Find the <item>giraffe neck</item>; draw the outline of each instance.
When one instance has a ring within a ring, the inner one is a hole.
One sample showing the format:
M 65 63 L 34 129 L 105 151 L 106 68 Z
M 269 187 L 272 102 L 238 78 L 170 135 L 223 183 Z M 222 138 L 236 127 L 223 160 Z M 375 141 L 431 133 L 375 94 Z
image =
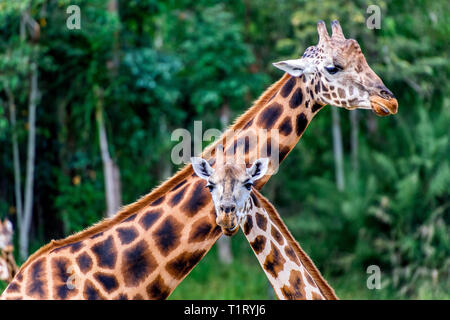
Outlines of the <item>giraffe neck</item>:
M 275 209 L 266 198 L 263 197 L 258 191 L 254 190 L 246 204 L 245 209 L 245 214 L 241 223 L 243 231 L 278 298 L 292 300 L 305 299 L 309 300 L 314 299 L 337 299 L 333 289 L 328 284 L 305 252 L 301 248 L 289 232 Z
M 298 142 L 312 119 L 324 105 L 316 99 L 315 95 L 318 91 L 316 84 L 319 80 L 317 78 L 295 77 L 285 74 L 273 89 L 270 96 L 266 94 L 266 99 L 259 104 L 264 106 L 257 109 L 251 109 L 243 115 L 231 129 L 225 133 L 219 141 L 224 147 L 226 156 L 237 154 L 236 150 L 241 146 L 240 155 L 248 166 L 258 158 L 267 157 L 271 159 L 268 172 L 265 177 L 256 182 L 256 188 L 260 189 L 277 170 L 277 165 L 281 163 Z M 209 154 L 214 155 L 216 144 L 204 150 L 207 159 Z
M 209 250 L 219 237 L 222 232 L 215 222 L 215 210 L 204 181 L 196 176 L 191 165 L 187 165 L 170 179 L 136 202 L 127 206 L 112 218 L 103 221 L 79 233 L 62 240 L 54 241 L 38 250 L 23 264 L 15 278 L 2 295 L 2 299 L 18 298 L 33 299 L 161 299 L 167 297 Z M 251 129 L 261 129 L 280 128 L 280 150 L 272 155 L 283 160 L 301 137 L 307 125 L 319 108 L 314 102 L 304 80 L 286 75 L 264 92 L 251 108 L 232 125 L 217 142 L 206 148 L 202 156 L 207 159 L 213 155 L 219 142 L 228 148 L 235 143 L 230 137 L 242 138 Z M 246 157 L 257 156 L 262 152 L 256 147 L 251 148 L 246 146 Z M 269 179 L 270 174 L 259 181 L 255 188 L 260 188 Z M 270 136 L 259 139 L 269 145 Z

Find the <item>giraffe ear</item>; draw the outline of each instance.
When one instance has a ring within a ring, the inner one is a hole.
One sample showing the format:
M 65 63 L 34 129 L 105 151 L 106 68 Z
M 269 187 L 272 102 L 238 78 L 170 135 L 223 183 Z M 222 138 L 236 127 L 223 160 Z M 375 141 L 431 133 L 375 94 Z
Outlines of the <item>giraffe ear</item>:
M 294 60 L 290 60 L 280 61 L 272 64 L 275 66 L 275 67 L 288 73 L 292 76 L 294 77 L 298 77 L 305 73 L 309 73 L 310 72 L 310 68 L 308 64 L 302 59 L 292 59 Z
M 247 169 L 247 173 L 252 177 L 253 181 L 255 181 L 263 177 L 266 173 L 268 169 L 269 159 L 267 158 L 261 158 L 257 160 L 256 160 L 251 167 Z
M 214 170 L 206 160 L 202 158 L 198 157 L 192 157 L 191 160 L 194 172 L 201 178 L 207 180 L 214 172 Z

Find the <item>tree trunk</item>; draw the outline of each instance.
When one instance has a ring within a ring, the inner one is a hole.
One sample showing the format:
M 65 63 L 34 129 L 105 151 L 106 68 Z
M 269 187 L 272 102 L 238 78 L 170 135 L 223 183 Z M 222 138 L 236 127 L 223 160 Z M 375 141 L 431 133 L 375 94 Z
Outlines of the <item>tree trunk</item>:
M 36 105 L 39 97 L 38 80 L 38 70 L 36 62 L 34 61 L 30 63 L 31 80 L 28 113 L 28 125 L 29 127 L 27 153 L 26 175 L 25 188 L 25 199 L 22 223 L 19 229 L 20 247 L 20 254 L 22 259 L 26 259 L 28 255 L 29 236 L 32 219 L 33 207 L 33 194 L 34 180 L 35 158 L 35 146 L 36 124 Z
M 333 126 L 332 124 L 333 145 L 334 159 L 335 165 L 336 183 L 338 190 L 343 191 L 345 186 L 344 175 L 343 150 L 343 147 L 341 129 L 340 124 L 339 111 L 337 107 L 332 107 L 332 118 Z
M 9 88 L 7 81 L 5 81 L 4 86 L 8 99 L 10 122 L 12 130 L 12 145 L 13 157 L 14 179 L 14 185 L 16 205 L 17 219 L 17 224 L 20 225 L 22 224 L 23 212 L 22 204 L 21 175 L 20 158 L 17 135 L 16 116 L 16 107 L 13 94 Z
M 225 264 L 229 264 L 233 262 L 233 257 L 231 247 L 231 238 L 227 236 L 223 235 L 217 241 L 219 260 Z M 220 112 L 220 119 L 222 130 L 226 129 L 228 125 L 230 117 L 230 111 L 229 107 L 226 103 L 222 108 Z
M 108 142 L 105 125 L 103 110 L 103 91 L 99 88 L 96 93 L 97 99 L 96 119 L 98 128 L 99 142 L 103 166 L 105 190 L 106 206 L 106 213 L 107 217 L 113 217 L 121 205 L 120 178 L 120 172 L 117 166 L 111 158 L 108 148 Z

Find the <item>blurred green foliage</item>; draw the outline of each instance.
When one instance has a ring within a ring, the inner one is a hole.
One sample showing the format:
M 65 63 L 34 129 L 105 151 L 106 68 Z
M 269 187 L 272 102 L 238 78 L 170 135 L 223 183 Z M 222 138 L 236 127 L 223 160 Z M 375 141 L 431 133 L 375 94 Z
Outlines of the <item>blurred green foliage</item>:
M 309 46 L 317 42 L 316 21 L 339 19 L 346 35 L 358 40 L 369 63 L 399 100 L 399 114 L 380 119 L 370 112 L 357 111 L 359 123 L 357 166 L 351 160 L 349 111 L 340 110 L 345 156 L 345 191 L 338 191 L 335 185 L 330 113 L 327 106 L 314 120 L 300 142 L 262 192 L 275 204 L 292 232 L 342 298 L 449 298 L 450 286 L 450 163 L 449 41 L 450 26 L 449 1 L 400 1 L 316 1 L 294 0 L 289 1 L 139 0 L 119 1 L 119 16 L 107 11 L 107 1 L 35 0 L 8 1 L 0 0 L 0 214 L 14 218 L 15 209 L 10 124 L 5 87 L 14 94 L 17 110 L 17 132 L 23 164 L 26 147 L 30 57 L 38 56 L 40 96 L 37 112 L 37 143 L 35 195 L 31 251 L 54 238 L 59 238 L 88 226 L 101 219 L 105 212 L 103 174 L 95 118 L 96 90 L 103 89 L 106 122 L 111 155 L 120 167 L 123 203 L 131 203 L 178 169 L 170 163 L 170 132 L 179 126 L 192 130 L 193 120 L 202 120 L 204 129 L 211 127 L 220 128 L 219 115 L 224 105 L 232 111 L 232 119 L 245 111 L 266 87 L 282 75 L 270 64 L 281 59 L 298 57 Z M 213 249 L 173 293 L 173 299 L 188 298 L 273 298 L 264 276 L 243 237 L 233 239 L 234 262 L 229 266 L 221 265 Z M 20 14 L 26 8 L 41 27 L 40 39 L 35 42 L 20 40 Z M 383 290 L 368 290 L 366 268 L 374 263 L 382 269 Z M 366 27 L 367 6 L 377 4 L 382 12 L 381 29 L 372 31 Z M 68 30 L 66 8 L 73 3 L 81 7 L 81 30 Z M 116 74 L 112 77 L 107 66 L 117 51 L 121 62 Z

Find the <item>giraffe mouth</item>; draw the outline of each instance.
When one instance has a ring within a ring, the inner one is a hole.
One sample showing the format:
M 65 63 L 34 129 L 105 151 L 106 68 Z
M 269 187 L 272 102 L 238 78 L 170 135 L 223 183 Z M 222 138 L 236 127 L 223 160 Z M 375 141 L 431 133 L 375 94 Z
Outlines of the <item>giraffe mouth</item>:
M 239 229 L 239 225 L 237 222 L 236 225 L 234 227 L 230 228 L 226 228 L 222 227 L 222 232 L 227 236 L 233 236 Z
M 379 116 L 386 116 L 392 114 L 396 114 L 398 109 L 398 103 L 396 99 L 392 98 L 386 99 L 379 96 L 372 96 L 371 98 L 370 96 L 370 101 L 372 110 Z

